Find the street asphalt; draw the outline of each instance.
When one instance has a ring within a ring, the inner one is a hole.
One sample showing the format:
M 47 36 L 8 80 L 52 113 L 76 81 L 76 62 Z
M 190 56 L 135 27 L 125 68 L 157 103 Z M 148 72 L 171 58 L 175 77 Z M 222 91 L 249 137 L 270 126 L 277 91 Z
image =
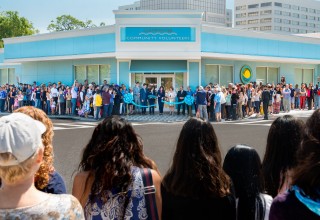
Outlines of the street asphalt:
M 55 168 L 65 179 L 68 191 L 71 193 L 72 185 L 72 180 L 77 170 L 83 148 L 86 146 L 92 134 L 94 128 L 98 122 L 91 121 L 71 120 L 58 120 L 54 119 L 54 138 Z M 170 166 L 178 136 L 182 126 L 185 120 L 180 120 L 168 122 L 158 122 L 157 121 L 133 121 L 132 123 L 136 131 L 141 137 L 143 141 L 145 154 L 156 162 L 162 175 L 164 175 Z M 218 137 L 223 159 L 229 148 L 237 144 L 245 144 L 255 148 L 262 159 L 265 151 L 266 142 L 268 131 L 272 122 L 277 116 L 272 116 L 266 121 L 261 118 L 246 119 L 237 121 L 217 123 L 213 123 L 214 128 Z M 312 114 L 312 111 L 303 111 L 305 112 L 292 111 L 292 114 L 304 120 Z

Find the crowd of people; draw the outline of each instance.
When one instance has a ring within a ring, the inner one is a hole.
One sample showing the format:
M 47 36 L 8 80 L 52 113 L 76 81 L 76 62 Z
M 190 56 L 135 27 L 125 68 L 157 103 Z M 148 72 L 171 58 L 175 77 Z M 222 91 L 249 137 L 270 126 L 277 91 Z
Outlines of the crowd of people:
M 53 133 L 51 121 L 43 111 L 34 107 L 26 106 L 18 109 L 12 114 L 0 118 L 0 219 L 165 219 L 184 220 L 188 219 L 255 220 L 281 220 L 302 219 L 311 220 L 320 218 L 320 110 L 316 110 L 306 122 L 289 115 L 281 116 L 274 121 L 269 129 L 265 153 L 262 160 L 254 148 L 244 145 L 235 145 L 228 152 L 223 161 L 219 145 L 219 140 L 211 123 L 200 118 L 192 117 L 183 126 L 177 139 L 175 152 L 169 169 L 162 178 L 155 162 L 143 154 L 143 142 L 130 123 L 118 116 L 107 117 L 97 125 L 88 144 L 84 147 L 73 186 L 72 195 L 66 194 L 64 182 L 62 178 L 53 166 L 53 148 L 52 143 Z
M 133 88 L 129 88 L 125 85 L 108 84 L 106 79 L 101 86 L 93 82 L 89 84 L 87 79 L 82 83 L 75 80 L 73 85 L 67 86 L 62 84 L 61 82 L 44 84 L 39 85 L 35 82 L 31 85 L 19 83 L 17 86 L 13 85 L 5 85 L 0 88 L 0 112 L 11 112 L 23 106 L 33 106 L 43 110 L 49 115 L 77 115 L 85 117 L 91 116 L 97 120 L 113 115 L 136 114 L 147 114 L 147 109 L 149 109 L 149 114 L 154 116 L 156 107 L 160 115 L 164 114 L 164 106 L 168 107 L 170 114 L 185 115 L 186 113 L 190 116 L 197 115 L 211 121 L 232 120 L 236 120 L 251 116 L 265 115 L 266 120 L 270 114 L 278 114 L 280 111 L 287 112 L 294 109 L 300 110 L 309 109 L 320 109 L 320 90 L 318 85 L 302 83 L 301 85 L 286 84 L 284 76 L 280 83 L 262 85 L 262 83 L 236 84 L 231 83 L 225 87 L 217 84 L 210 83 L 204 87 L 199 86 L 193 91 L 189 85 L 186 90 L 181 86 L 178 88 L 171 87 L 166 90 L 162 85 L 159 89 L 152 85 L 143 84 L 142 87 L 138 81 Z M 125 101 L 126 94 L 131 94 L 133 98 L 133 102 L 127 103 Z M 187 96 L 193 97 L 194 102 L 188 105 L 184 101 Z

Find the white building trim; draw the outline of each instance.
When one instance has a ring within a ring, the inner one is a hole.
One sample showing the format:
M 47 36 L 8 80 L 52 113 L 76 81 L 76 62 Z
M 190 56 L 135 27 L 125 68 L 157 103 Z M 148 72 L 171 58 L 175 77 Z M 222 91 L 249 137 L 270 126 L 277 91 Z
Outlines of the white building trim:
M 65 38 L 71 38 L 85 36 L 97 35 L 102 34 L 106 34 L 115 33 L 115 28 L 114 24 L 109 26 L 97 27 L 94 28 L 80 29 L 68 31 L 53 32 L 49 33 L 33 35 L 19 37 L 11 38 L 4 38 L 4 44 L 11 44 L 16 43 L 31 42 L 36 41 L 51 40 Z
M 293 42 L 315 44 L 320 44 L 320 38 L 314 38 L 310 37 L 306 38 L 305 36 L 289 35 L 279 34 L 266 32 L 262 32 L 249 30 L 233 28 L 219 27 L 206 24 L 202 24 L 202 32 L 200 33 L 208 32 L 206 33 L 220 34 L 234 36 L 253 38 L 264 39 L 283 41 L 289 42 Z
M 201 60 L 201 53 L 199 52 L 172 52 L 164 51 L 162 52 L 152 51 L 138 52 L 132 51 L 134 52 L 118 52 L 116 53 L 116 57 L 117 59 L 126 60 Z
M 11 59 L 6 59 L 4 60 L 4 64 L 15 63 L 34 62 L 37 61 L 53 61 L 64 60 L 83 59 L 104 58 L 113 58 L 115 57 L 115 53 L 102 53 L 98 54 L 91 54 L 79 55 L 61 56 L 44 57 L 30 58 Z

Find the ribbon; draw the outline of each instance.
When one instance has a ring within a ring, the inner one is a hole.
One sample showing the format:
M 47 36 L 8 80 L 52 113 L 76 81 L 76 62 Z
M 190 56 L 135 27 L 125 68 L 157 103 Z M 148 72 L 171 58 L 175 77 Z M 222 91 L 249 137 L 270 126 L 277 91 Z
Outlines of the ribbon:
M 301 189 L 297 186 L 293 186 L 292 189 L 295 193 L 295 195 L 299 201 L 305 205 L 308 209 L 317 215 L 320 216 L 320 205 L 319 200 L 316 201 L 309 198 L 310 197 L 305 196 L 303 190 Z
M 184 104 L 184 103 L 190 106 L 193 105 L 194 101 L 194 97 L 190 95 L 187 95 L 183 101 L 179 102 L 170 102 L 162 100 L 160 101 L 163 102 L 165 104 L 169 105 L 173 105 Z M 153 107 L 157 104 L 151 105 L 146 106 L 138 104 L 134 102 L 133 95 L 130 93 L 128 93 L 124 95 L 124 102 L 127 104 L 132 104 L 138 107 L 146 108 L 149 107 Z M 149 95 L 148 98 L 157 98 L 157 96 L 151 95 Z

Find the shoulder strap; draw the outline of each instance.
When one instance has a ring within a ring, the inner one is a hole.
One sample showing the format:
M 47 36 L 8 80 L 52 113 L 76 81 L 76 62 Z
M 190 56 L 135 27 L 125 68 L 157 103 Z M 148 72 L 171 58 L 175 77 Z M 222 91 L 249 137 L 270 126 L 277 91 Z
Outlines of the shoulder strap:
M 156 189 L 154 185 L 153 184 L 152 175 L 150 169 L 140 169 L 141 174 L 144 186 L 144 193 L 146 205 L 148 216 L 148 220 L 158 220 L 158 214 L 157 210 L 155 197 Z

